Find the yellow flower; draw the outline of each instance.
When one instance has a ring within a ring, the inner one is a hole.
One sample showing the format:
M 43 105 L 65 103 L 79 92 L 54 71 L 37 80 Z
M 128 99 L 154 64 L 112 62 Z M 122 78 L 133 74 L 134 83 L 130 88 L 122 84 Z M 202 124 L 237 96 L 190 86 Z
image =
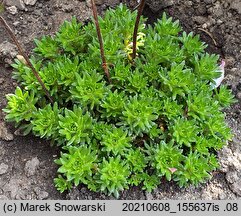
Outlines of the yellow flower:
M 131 62 L 132 58 L 133 44 L 133 43 L 134 42 L 130 41 L 130 35 L 124 42 L 125 48 L 124 50 L 127 55 L 128 58 Z M 137 37 L 137 39 L 136 48 L 138 52 L 139 48 L 139 47 L 143 47 L 145 42 L 145 37 L 146 35 L 142 32 L 138 32 Z M 137 54 L 138 56 L 138 53 Z

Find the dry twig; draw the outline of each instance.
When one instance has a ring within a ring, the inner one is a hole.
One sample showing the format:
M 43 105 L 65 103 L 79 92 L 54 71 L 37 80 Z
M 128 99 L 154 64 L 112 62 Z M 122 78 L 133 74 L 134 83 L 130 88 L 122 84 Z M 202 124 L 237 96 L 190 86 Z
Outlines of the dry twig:
M 217 42 L 216 41 L 212 35 L 211 33 L 204 29 L 200 28 L 197 29 L 204 32 L 213 40 L 214 45 L 217 46 Z

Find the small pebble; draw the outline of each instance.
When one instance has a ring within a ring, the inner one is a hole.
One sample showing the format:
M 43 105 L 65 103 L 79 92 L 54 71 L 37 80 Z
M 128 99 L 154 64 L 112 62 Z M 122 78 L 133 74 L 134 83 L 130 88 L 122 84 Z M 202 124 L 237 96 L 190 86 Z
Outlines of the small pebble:
M 10 141 L 14 139 L 13 134 L 9 132 L 8 128 L 7 128 L 5 123 L 4 122 L 0 122 L 0 139 L 7 140 L 5 141 Z
M 4 82 L 4 78 L 0 78 L 0 84 L 3 84 Z
M 37 157 L 35 157 L 30 160 L 26 162 L 24 170 L 25 170 L 25 175 L 28 177 L 35 175 L 37 169 L 40 163 L 40 162 Z
M 36 4 L 37 0 L 24 0 L 24 3 L 27 5 L 31 5 L 32 6 Z
M 218 19 L 217 22 L 218 25 L 222 24 L 224 22 L 220 19 Z
M 205 0 L 203 1 L 207 4 L 212 4 L 213 2 L 213 0 Z
M 8 169 L 8 165 L 3 163 L 1 163 L 0 166 L 0 175 L 5 174 L 6 173 Z
M 17 12 L 17 7 L 15 6 L 11 6 L 6 8 L 9 13 L 13 15 L 17 14 L 18 10 Z

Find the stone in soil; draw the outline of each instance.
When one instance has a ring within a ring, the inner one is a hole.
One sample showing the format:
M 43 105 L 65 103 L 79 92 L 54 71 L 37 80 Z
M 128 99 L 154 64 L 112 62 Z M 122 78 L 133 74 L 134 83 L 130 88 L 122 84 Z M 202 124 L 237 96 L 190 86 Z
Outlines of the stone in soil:
M 112 5 L 112 6 L 120 4 L 120 0 L 95 0 L 95 4 L 97 5 L 101 5 L 105 4 L 108 5 Z M 89 3 L 87 0 L 88 4 L 89 4 Z
M 231 187 L 232 191 L 240 196 L 241 196 L 241 178 L 240 180 L 231 185 Z
M 6 8 L 9 13 L 13 15 L 17 14 L 18 10 L 17 12 L 17 7 L 15 6 L 11 6 Z
M 39 200 L 47 199 L 49 195 L 48 192 L 41 190 L 41 188 L 37 187 L 35 188 L 34 189 L 35 194 L 36 193 L 38 201 Z
M 40 163 L 40 162 L 37 157 L 36 157 L 32 158 L 33 159 L 27 161 L 25 165 L 24 172 L 25 170 L 25 175 L 28 177 L 35 175 L 37 169 Z
M 8 200 L 8 197 L 4 195 L 0 195 L 0 200 Z
M 13 138 L 13 134 L 10 133 L 7 128 L 4 122 L 0 122 L 0 139 L 7 140 L 5 141 L 9 141 L 13 140 L 14 136 Z
M 24 0 L 5 0 L 5 4 L 8 6 L 15 6 L 19 9 L 21 10 L 25 10 L 25 5 L 23 1 Z
M 150 8 L 152 11 L 156 12 L 160 10 L 161 9 L 169 7 L 173 5 L 174 5 L 174 0 L 161 0 L 163 1 L 157 0 L 148 0 L 146 3 Z
M 4 82 L 4 78 L 0 78 L 0 84 L 3 84 Z
M 31 5 L 32 6 L 36 4 L 37 0 L 24 0 L 24 3 L 27 5 Z
M 196 23 L 200 25 L 206 23 L 208 20 L 208 18 L 203 16 L 196 16 L 194 17 L 193 18 L 193 19 Z
M 236 0 L 232 1 L 232 2 L 230 6 L 230 8 L 236 10 L 240 15 L 241 13 L 241 1 L 239 0 Z
M 203 1 L 207 4 L 210 4 L 214 1 L 212 0 L 205 0 Z
M 238 135 L 236 138 L 235 136 L 229 146 L 224 147 L 223 149 L 219 151 L 219 159 L 221 167 L 221 170 L 226 173 L 226 179 L 232 191 L 240 196 L 241 196 L 241 156 L 240 139 Z M 232 124 L 232 129 L 236 128 L 237 129 L 236 133 L 238 134 L 236 135 L 240 134 L 238 122 L 229 120 L 229 124 Z
M 3 163 L 1 163 L 0 166 L 0 175 L 5 174 L 6 173 L 8 169 L 8 165 Z
M 22 176 L 16 175 L 18 176 L 11 176 L 10 180 L 4 185 L 3 190 L 5 194 L 9 194 L 11 200 L 12 199 L 17 199 L 26 198 L 26 192 L 25 188 L 28 187 L 26 183 L 25 184 L 26 180 L 25 178 L 24 180 L 20 177 Z
M 18 54 L 17 49 L 14 44 L 11 43 L 7 41 L 4 41 L 4 42 L 0 44 L 0 61 L 4 62 L 8 64 L 12 64 L 13 62 L 13 60 L 16 56 Z

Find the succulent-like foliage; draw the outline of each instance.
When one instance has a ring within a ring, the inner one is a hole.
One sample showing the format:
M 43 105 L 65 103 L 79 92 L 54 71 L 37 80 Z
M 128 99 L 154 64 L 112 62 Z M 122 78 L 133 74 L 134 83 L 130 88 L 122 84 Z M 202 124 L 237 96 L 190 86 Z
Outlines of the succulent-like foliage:
M 232 94 L 231 90 L 228 89 L 227 86 L 221 86 L 219 90 L 220 91 L 216 91 L 215 98 L 219 103 L 221 107 L 227 107 L 231 104 L 237 101 L 235 100 L 233 95 Z
M 177 180 L 180 186 L 185 186 L 189 183 L 196 185 L 198 185 L 198 183 L 202 182 L 209 178 L 210 176 L 209 172 L 214 169 L 216 169 L 218 164 L 217 165 L 216 159 L 212 155 L 208 157 L 201 156 L 198 152 L 194 151 L 196 152 L 190 152 L 187 156 L 184 161 L 183 167 L 179 169 L 181 170 L 176 171 L 176 176 L 175 180 Z
M 67 57 L 68 56 L 63 56 L 61 61 L 58 61 L 54 66 L 55 71 L 58 78 L 57 80 L 59 85 L 63 85 L 64 86 L 63 88 L 65 91 L 67 87 L 67 90 L 69 86 L 74 82 L 75 78 L 75 73 L 77 73 L 80 71 L 80 67 L 79 60 L 78 56 L 72 59 Z
M 175 63 L 171 65 L 170 71 L 166 70 L 166 68 L 161 72 L 160 73 L 160 77 L 163 82 L 163 89 L 168 93 L 169 91 L 172 95 L 173 100 L 174 99 L 178 96 L 177 95 L 185 97 L 185 94 L 190 93 L 190 91 L 194 89 L 194 85 L 195 81 L 196 81 L 195 76 L 189 69 L 184 69 L 184 62 L 180 63 L 182 64 L 175 64 Z
M 35 105 L 38 99 L 39 98 L 36 98 L 33 92 L 23 91 L 22 92 L 21 88 L 17 87 L 15 91 L 15 94 L 11 94 L 7 95 L 8 102 L 7 106 L 3 111 L 7 113 L 6 120 L 10 121 L 14 121 L 17 123 L 18 123 L 24 120 L 26 121 L 30 121 L 32 119 L 33 115 L 33 114 L 36 110 L 36 109 Z
M 209 118 L 212 117 L 213 113 L 215 115 L 218 109 L 219 109 L 218 102 L 213 102 L 210 90 L 203 87 L 200 91 L 193 93 L 188 96 L 187 104 L 188 110 L 188 115 L 193 117 L 195 119 L 204 120 Z
M 231 134 L 230 128 L 228 128 L 226 124 L 222 123 L 225 121 L 224 115 L 220 114 L 218 115 L 216 115 L 211 118 L 209 118 L 205 124 L 206 128 L 211 135 L 218 140 L 230 140 L 232 135 Z
M 167 120 L 174 120 L 178 118 L 179 117 L 183 116 L 184 111 L 183 106 L 183 105 L 178 104 L 176 100 L 173 100 L 169 98 L 166 98 L 163 103 L 162 112 L 163 115 L 167 118 L 169 119 Z
M 90 142 L 90 139 L 92 127 L 92 120 L 88 113 L 84 114 L 83 113 L 82 109 L 80 107 L 74 106 L 73 111 L 66 108 L 65 107 L 64 114 L 65 115 L 59 115 L 59 136 L 63 138 L 67 141 L 67 145 L 72 145 L 70 144 L 76 145 L 87 142 Z
M 42 109 L 40 109 L 36 112 L 34 114 L 33 119 L 31 122 L 33 129 L 32 127 L 33 132 L 36 136 L 40 136 L 41 138 L 45 137 L 46 138 L 50 138 L 54 139 L 58 137 L 59 123 L 59 113 L 62 111 L 58 109 L 57 103 L 55 103 L 52 108 L 50 104 L 49 104 Z
M 181 166 L 182 160 L 183 162 L 184 157 L 181 150 L 176 146 L 172 145 L 174 144 L 172 143 L 167 144 L 162 141 L 160 144 L 155 147 L 154 153 L 154 157 L 150 159 L 152 160 L 152 166 L 156 168 L 156 170 L 157 174 L 162 176 L 165 175 L 165 176 L 170 182 L 171 178 L 173 172 L 174 173 L 173 169 L 176 170 L 178 170 Z
M 41 89 L 41 88 L 37 80 L 33 74 L 30 68 L 23 62 L 17 59 L 16 59 L 14 64 L 12 64 L 12 65 L 15 70 L 13 73 L 13 78 L 17 80 L 25 90 L 30 91 L 30 90 L 39 95 L 41 93 L 37 90 Z M 41 61 L 37 61 L 33 56 L 30 60 L 33 65 L 37 71 L 39 71 L 41 67 Z
M 128 188 L 128 178 L 130 174 L 129 168 L 124 161 L 122 161 L 120 157 L 110 157 L 108 161 L 105 158 L 100 166 L 99 173 L 99 178 L 98 183 L 101 185 L 100 190 L 111 194 L 113 193 L 117 198 L 119 195 L 119 191 L 123 190 L 127 188 Z
M 103 134 L 101 143 L 103 146 L 103 151 L 105 151 L 109 153 L 113 153 L 115 155 L 120 155 L 124 154 L 127 149 L 131 147 L 130 140 L 131 142 L 131 138 L 127 136 L 127 132 L 123 131 L 123 129 L 119 128 L 114 128 L 113 130 L 105 132 L 107 133 L 105 134 Z
M 191 147 L 191 143 L 196 141 L 196 137 L 197 137 L 199 130 L 197 129 L 199 129 L 195 122 L 195 120 L 187 120 L 183 118 L 179 118 L 175 120 L 172 127 L 170 125 L 170 131 L 173 135 L 174 140 L 179 144 L 181 145 L 183 144 L 189 147 Z
M 58 189 L 63 191 L 63 188 L 64 184 L 67 188 L 68 184 L 64 182 L 72 182 L 77 186 L 80 182 L 85 183 L 87 183 L 91 179 L 94 172 L 95 164 L 97 161 L 97 155 L 95 151 L 94 151 L 89 147 L 85 145 L 81 145 L 83 146 L 77 147 L 71 146 L 67 148 L 68 153 L 63 153 L 61 154 L 61 158 L 55 161 L 60 167 L 57 171 L 62 174 L 66 177 L 66 181 L 63 181 L 64 179 L 60 177 L 56 180 L 57 185 Z
M 64 50 L 64 51 L 68 53 L 69 52 L 74 55 L 78 53 L 84 52 L 87 48 L 88 40 L 88 35 L 83 32 L 85 32 L 83 29 L 83 24 L 79 22 L 76 21 L 78 20 L 74 17 L 71 22 L 65 21 L 63 25 L 61 26 L 59 31 L 56 36 L 56 42 L 60 43 L 60 45 Z
M 70 91 L 71 95 L 71 98 L 82 106 L 85 107 L 89 105 L 91 109 L 93 109 L 95 105 L 99 106 L 101 101 L 104 97 L 107 92 L 108 92 L 108 88 L 106 87 L 104 82 L 101 82 L 101 79 L 104 77 L 99 74 L 92 72 L 94 73 L 88 74 L 90 73 L 84 73 L 82 77 L 78 74 L 76 72 L 76 81 L 72 83 L 72 87 Z
M 102 107 L 104 108 L 102 112 L 103 113 L 102 116 L 104 118 L 111 118 L 109 117 L 115 118 L 121 116 L 122 114 L 123 109 L 127 99 L 124 93 L 125 92 L 120 92 L 119 94 L 117 90 L 113 92 L 111 92 L 104 98 L 102 103 L 101 106 Z
M 157 22 L 155 24 L 155 32 L 162 36 L 173 37 L 177 36 L 178 34 L 181 30 L 181 28 L 179 24 L 179 21 L 173 21 L 171 17 L 167 18 L 167 16 L 165 12 L 164 11 L 162 18 L 162 19 L 157 20 Z
M 151 104 L 152 100 L 146 97 L 142 97 L 138 98 L 139 97 L 135 96 L 130 98 L 130 99 L 126 104 L 123 113 L 122 122 L 119 124 L 123 125 L 129 129 L 130 133 L 136 134 L 138 135 L 148 131 L 149 130 L 155 125 L 155 121 L 158 117 L 157 112 L 158 114 L 158 110 Z
M 56 189 L 62 193 L 67 190 L 70 189 L 71 189 L 72 185 L 72 182 L 70 181 L 66 181 L 66 179 L 64 179 L 62 175 L 58 175 L 58 177 L 54 179 L 54 181 Z
M 56 162 L 60 167 L 58 171 L 58 176 L 54 181 L 58 190 L 62 192 L 69 189 L 74 185 L 84 184 L 91 190 L 119 196 L 119 192 L 133 185 L 139 186 L 144 190 L 151 191 L 157 187 L 163 178 L 176 181 L 180 186 L 195 185 L 210 178 L 212 170 L 218 167 L 215 151 L 221 149 L 232 136 L 228 127 L 225 122 L 225 116 L 222 110 L 236 101 L 226 86 L 222 86 L 218 89 L 214 89 L 213 85 L 214 79 L 220 77 L 220 69 L 218 65 L 218 56 L 204 52 L 207 45 L 192 33 L 181 32 L 181 28 L 178 21 L 174 21 L 165 14 L 153 26 L 145 25 L 145 19 L 141 17 L 137 35 L 137 51 L 135 59 L 132 55 L 133 41 L 133 31 L 137 13 L 129 10 L 123 4 L 115 9 L 107 10 L 105 15 L 99 21 L 107 65 L 101 65 L 100 48 L 95 26 L 92 21 L 85 25 L 79 22 L 74 18 L 70 21 L 66 21 L 55 36 L 45 36 L 41 39 L 35 39 L 36 46 L 31 61 L 55 103 L 50 105 L 40 85 L 32 73 L 31 69 L 22 61 L 16 60 L 14 64 L 14 77 L 22 88 L 17 87 L 15 93 L 7 96 L 8 104 L 5 110 L 7 120 L 17 122 L 17 126 L 21 126 L 27 134 L 31 129 L 34 135 L 49 139 L 61 149 L 61 156 Z M 108 68 L 110 79 L 106 77 L 102 66 Z
M 138 149 L 132 149 L 128 152 L 127 157 L 126 155 L 127 160 L 132 167 L 132 170 L 135 172 L 142 172 L 145 168 L 147 165 L 147 161 L 145 157 L 145 154 L 141 152 L 140 148 L 136 148 Z
M 207 53 L 206 53 L 199 56 L 198 55 L 194 55 L 194 61 L 193 59 L 194 69 L 194 73 L 196 73 L 200 79 L 212 82 L 213 79 L 219 77 L 220 75 L 220 73 L 216 71 L 218 71 L 217 59 L 218 61 L 219 56 L 213 54 L 211 55 Z
M 55 39 L 50 36 L 44 36 L 40 39 L 42 40 L 35 39 L 36 48 L 33 50 L 37 53 L 46 58 L 55 58 L 60 53 L 60 49 L 58 43 Z
M 108 124 L 101 122 L 96 122 L 98 123 L 94 123 L 93 126 L 93 134 L 94 138 L 100 141 L 101 139 L 102 141 L 102 136 L 113 129 L 114 126 L 110 124 Z
M 184 31 L 181 40 L 183 44 L 184 49 L 187 56 L 189 57 L 196 53 L 203 53 L 205 48 L 208 46 L 203 42 L 200 41 L 199 36 L 199 35 L 194 36 L 192 32 L 188 34 L 185 32 Z
M 153 174 L 154 175 L 149 175 L 146 173 L 145 172 L 142 176 L 142 177 L 144 181 L 143 180 L 143 185 L 142 189 L 147 191 L 150 192 L 154 190 L 160 183 L 160 180 L 158 176 Z
M 138 71 L 134 71 L 130 76 L 129 78 L 128 76 L 128 83 L 126 87 L 127 90 L 131 92 L 141 92 L 141 90 L 145 89 L 147 86 L 147 79 L 144 75 L 144 74 Z

